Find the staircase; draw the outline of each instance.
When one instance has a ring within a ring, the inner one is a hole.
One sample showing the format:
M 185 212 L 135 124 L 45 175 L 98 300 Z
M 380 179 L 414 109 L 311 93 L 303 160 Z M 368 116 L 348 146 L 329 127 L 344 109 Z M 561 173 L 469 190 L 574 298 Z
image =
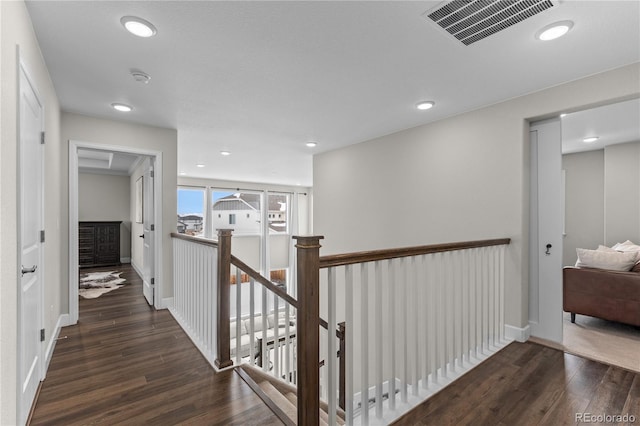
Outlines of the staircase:
M 292 426 L 297 424 L 297 388 L 259 369 L 248 364 L 242 364 L 234 369 L 242 378 L 277 416 L 282 420 L 285 425 Z M 327 413 L 328 407 L 326 402 L 320 401 L 319 424 L 322 426 L 328 426 L 329 418 Z M 344 425 L 345 413 L 340 409 L 337 414 L 337 425 Z

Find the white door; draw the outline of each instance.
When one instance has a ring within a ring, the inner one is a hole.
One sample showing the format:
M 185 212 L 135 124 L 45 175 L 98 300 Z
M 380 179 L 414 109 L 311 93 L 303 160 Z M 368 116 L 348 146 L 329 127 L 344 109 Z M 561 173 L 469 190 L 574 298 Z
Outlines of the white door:
M 19 189 L 20 193 L 19 210 L 20 249 L 19 254 L 20 269 L 18 273 L 19 281 L 19 342 L 18 346 L 19 416 L 20 425 L 25 423 L 35 396 L 39 383 L 43 376 L 42 348 L 41 335 L 43 308 L 43 278 L 42 269 L 43 259 L 41 237 L 43 226 L 43 172 L 41 134 L 43 127 L 43 110 L 42 105 L 22 66 L 20 67 L 19 98 L 19 176 L 20 180 Z
M 531 124 L 530 130 L 531 152 L 530 277 L 530 293 L 529 308 L 531 335 L 562 344 L 562 237 L 563 222 L 562 155 L 561 124 L 559 118 Z
M 146 160 L 147 165 L 143 177 L 143 242 L 143 289 L 144 295 L 150 305 L 154 306 L 155 289 L 154 264 L 154 242 L 155 238 L 154 211 L 154 182 L 153 159 Z

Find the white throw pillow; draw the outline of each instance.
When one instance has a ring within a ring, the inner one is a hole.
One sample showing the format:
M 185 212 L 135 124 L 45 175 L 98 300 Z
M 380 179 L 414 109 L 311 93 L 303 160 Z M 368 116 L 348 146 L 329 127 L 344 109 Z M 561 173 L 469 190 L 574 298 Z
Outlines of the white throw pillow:
M 599 245 L 597 251 L 612 252 L 616 252 L 618 251 L 614 249 L 603 245 Z
M 619 243 L 615 244 L 612 248 L 617 251 L 628 252 L 636 252 L 640 251 L 640 246 L 635 244 L 629 240 L 626 241 L 622 243 Z
M 636 252 L 631 252 L 627 253 L 621 252 L 611 252 L 576 248 L 578 259 L 576 263 L 576 267 L 583 267 L 603 269 L 619 271 L 630 271 L 636 262 Z

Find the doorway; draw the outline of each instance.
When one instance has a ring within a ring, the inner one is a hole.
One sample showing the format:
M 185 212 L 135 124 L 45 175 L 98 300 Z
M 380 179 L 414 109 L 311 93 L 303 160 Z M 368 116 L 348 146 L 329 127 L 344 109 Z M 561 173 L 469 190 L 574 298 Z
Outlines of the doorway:
M 80 157 L 82 150 L 113 153 L 139 157 L 152 167 L 154 177 L 158 182 L 162 182 L 162 152 L 146 150 L 132 147 L 98 144 L 87 142 L 69 141 L 69 274 L 70 278 L 69 297 L 70 324 L 77 323 L 79 316 L 79 285 L 79 183 Z M 149 282 L 154 284 L 152 300 L 150 304 L 157 309 L 161 308 L 160 304 L 162 300 L 162 269 L 156 266 L 162 264 L 160 260 L 162 255 L 162 238 L 147 238 L 152 241 L 148 244 L 149 254 Z M 162 184 L 149 187 L 147 196 L 148 210 L 147 224 L 154 224 L 150 229 L 153 234 L 161 236 L 162 228 Z M 136 221 L 137 210 L 136 214 L 132 215 L 131 239 L 137 238 L 138 234 L 142 234 L 142 220 L 140 220 L 139 229 L 133 226 Z M 144 262 L 140 261 L 137 270 L 141 277 L 143 276 Z M 144 196 L 141 190 L 140 197 Z M 142 260 L 143 254 L 139 253 Z M 132 252 L 132 258 L 136 255 Z M 141 170 L 140 166 L 136 170 Z M 141 209 L 140 214 L 144 214 Z
M 640 156 L 640 100 L 636 99 L 571 113 L 554 119 L 531 124 L 530 273 L 529 322 L 532 335 L 561 344 L 565 351 L 631 369 L 623 358 L 640 351 L 640 334 L 630 326 L 579 315 L 575 324 L 571 323 L 569 314 L 562 312 L 562 280 L 550 286 L 548 276 L 556 282 L 563 266 L 573 266 L 576 261 L 576 248 L 596 250 L 599 245 L 610 246 L 628 239 L 640 241 L 640 226 L 638 221 L 640 193 Z M 549 262 L 550 258 L 545 252 L 548 243 L 552 243 L 551 258 L 560 253 L 560 261 Z M 540 151 L 540 134 L 545 143 L 555 145 L 549 152 Z M 554 338 L 540 327 L 545 323 L 561 338 Z M 583 141 L 597 132 L 601 137 L 594 142 Z M 616 212 L 629 213 L 626 220 L 616 219 Z M 545 227 L 552 230 L 551 236 L 541 236 Z M 561 246 L 556 246 L 551 240 L 560 236 Z M 633 171 L 622 177 L 629 166 L 633 162 Z M 623 192 L 622 198 L 612 202 L 618 192 Z M 633 369 L 640 368 L 635 357 L 631 362 L 636 365 Z M 544 216 L 553 211 L 551 219 Z M 624 163 L 614 160 L 623 157 Z M 592 333 L 591 339 L 584 333 Z M 614 344 L 611 339 L 620 339 Z

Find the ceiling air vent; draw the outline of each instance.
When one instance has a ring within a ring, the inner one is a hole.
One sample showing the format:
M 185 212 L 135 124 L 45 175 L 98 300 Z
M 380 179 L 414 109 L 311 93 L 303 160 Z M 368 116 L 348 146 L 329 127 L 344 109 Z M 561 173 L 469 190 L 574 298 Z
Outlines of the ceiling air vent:
M 558 1 L 544 0 L 454 0 L 437 7 L 433 10 L 427 11 L 424 15 L 437 24 L 464 44 L 469 45 L 507 28 L 554 6 Z

